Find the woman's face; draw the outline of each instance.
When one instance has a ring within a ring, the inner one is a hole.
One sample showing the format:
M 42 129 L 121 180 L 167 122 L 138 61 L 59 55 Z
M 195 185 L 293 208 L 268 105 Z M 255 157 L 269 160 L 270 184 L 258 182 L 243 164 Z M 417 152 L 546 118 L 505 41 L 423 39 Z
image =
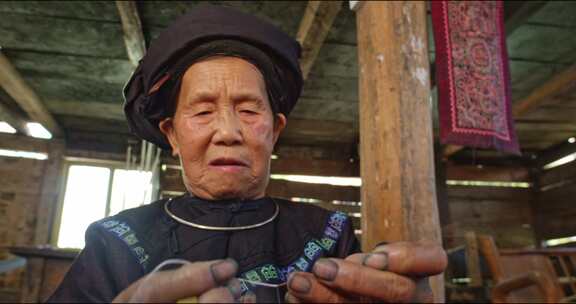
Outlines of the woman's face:
M 184 182 L 188 191 L 196 196 L 207 199 L 244 198 L 253 199 L 264 196 L 269 177 L 270 157 L 275 143 L 286 124 L 286 117 L 279 113 L 274 121 L 262 74 L 255 66 L 244 60 L 234 57 L 215 57 L 193 64 L 184 74 L 174 117 L 163 120 L 160 124 L 160 128 L 167 137 L 173 150 L 173 154 L 179 156 L 184 172 Z

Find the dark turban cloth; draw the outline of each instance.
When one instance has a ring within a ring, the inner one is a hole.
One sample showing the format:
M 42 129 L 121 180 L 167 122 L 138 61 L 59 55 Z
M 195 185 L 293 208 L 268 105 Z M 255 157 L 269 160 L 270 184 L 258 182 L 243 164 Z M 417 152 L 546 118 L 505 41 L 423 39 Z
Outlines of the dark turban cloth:
M 274 113 L 282 113 L 287 117 L 300 97 L 303 81 L 298 60 L 302 49 L 298 42 L 271 24 L 255 17 L 229 8 L 207 5 L 197 7 L 178 19 L 166 29 L 152 43 L 124 88 L 124 110 L 131 131 L 140 138 L 151 142 L 165 149 L 169 149 L 170 145 L 158 126 L 160 121 L 173 115 L 182 77 L 190 65 L 203 59 L 216 56 L 230 56 L 242 58 L 255 65 L 263 75 L 271 107 Z

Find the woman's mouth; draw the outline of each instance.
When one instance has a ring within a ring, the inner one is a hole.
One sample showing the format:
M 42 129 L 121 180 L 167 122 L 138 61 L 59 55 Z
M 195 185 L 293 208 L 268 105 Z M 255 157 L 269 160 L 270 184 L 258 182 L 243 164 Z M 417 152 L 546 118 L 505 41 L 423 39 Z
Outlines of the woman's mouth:
M 239 159 L 233 158 L 218 158 L 209 162 L 209 165 L 214 168 L 218 170 L 222 170 L 226 172 L 235 172 L 248 167 L 247 163 Z

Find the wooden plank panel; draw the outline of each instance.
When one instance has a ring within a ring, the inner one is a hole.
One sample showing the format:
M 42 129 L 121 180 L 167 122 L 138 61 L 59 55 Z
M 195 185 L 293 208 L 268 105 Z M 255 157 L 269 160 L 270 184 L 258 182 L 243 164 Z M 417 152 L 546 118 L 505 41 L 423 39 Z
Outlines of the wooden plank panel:
M 338 186 L 295 182 L 280 180 L 270 180 L 267 190 L 267 194 L 271 196 L 275 196 L 289 199 L 292 197 L 311 198 L 326 201 L 338 200 L 347 201 L 360 201 L 360 190 L 358 187 Z
M 530 18 L 529 22 L 551 25 L 562 27 L 576 27 L 576 20 L 570 17 L 576 16 L 576 6 L 572 3 L 568 1 L 547 1 L 545 6 L 539 11 Z
M 474 200 L 515 200 L 527 202 L 532 196 L 530 189 L 522 188 L 489 187 L 477 187 L 455 186 L 449 186 L 447 192 L 448 198 L 464 198 Z
M 101 102 L 114 104 L 121 108 L 123 100 L 122 93 L 122 86 L 118 83 L 111 83 L 100 81 L 81 79 L 83 78 L 59 77 L 44 77 L 30 75 L 25 78 L 32 88 L 41 96 L 46 104 L 54 100 L 94 102 Z
M 325 209 L 333 211 L 338 211 L 343 212 L 351 216 L 350 214 L 353 213 L 360 213 L 360 206 L 339 205 L 334 204 L 328 201 L 320 201 L 322 202 L 314 203 L 309 203 L 315 205 L 316 205 Z M 355 217 L 358 218 L 359 220 L 359 217 Z
M 576 108 L 568 108 L 557 106 L 543 106 L 522 116 L 522 119 L 526 121 L 530 120 L 539 121 L 544 121 L 567 122 L 573 122 L 576 115 Z
M 25 50 L 6 50 L 6 54 L 11 60 L 14 65 L 25 77 L 54 78 L 61 78 L 65 79 L 70 78 L 109 83 L 115 83 L 121 89 L 128 79 L 134 68 L 128 59 L 121 59 L 68 55 Z
M 326 160 L 294 159 L 279 159 L 271 161 L 271 173 L 274 174 L 308 175 L 319 176 L 359 177 L 359 170 L 358 163 L 352 163 L 347 160 L 338 161 Z
M 311 142 L 318 141 L 324 141 L 336 143 L 353 143 L 357 137 L 355 129 L 351 123 L 323 120 L 310 120 L 289 118 L 286 128 L 280 136 L 280 141 L 289 141 L 301 138 L 303 139 L 307 139 Z
M 120 22 L 115 10 L 114 4 L 109 1 L 85 1 L 81 2 L 55 1 L 2 1 L 0 4 L 0 12 L 5 13 L 11 13 L 27 15 L 36 15 L 54 17 L 62 17 L 74 19 L 85 19 L 97 21 Z
M 552 132 L 567 131 L 572 132 L 576 134 L 576 121 L 572 121 L 571 123 L 547 122 L 549 123 L 543 122 L 528 122 L 521 120 L 515 123 L 516 130 L 521 131 L 548 131 Z M 576 117 L 573 119 L 576 120 Z
M 540 178 L 540 183 L 542 187 L 552 184 L 564 181 L 576 180 L 576 162 L 573 162 L 548 170 L 543 171 Z
M 544 59 L 549 62 L 560 62 L 564 63 L 573 61 L 576 56 L 573 51 L 576 47 L 576 38 L 573 34 L 572 30 L 568 28 L 560 28 L 527 23 L 515 30 L 511 36 L 507 38 L 507 45 L 510 58 L 521 58 L 527 60 L 534 60 L 536 61 Z
M 485 166 L 481 167 L 475 166 L 464 166 L 446 165 L 446 171 L 447 179 L 454 180 L 465 180 L 488 181 L 529 181 L 530 179 L 528 169 L 524 167 L 495 167 Z
M 125 58 L 125 50 L 122 41 L 122 29 L 119 23 L 102 22 L 49 17 L 34 15 L 28 15 L 9 13 L 2 13 L 0 20 L 0 37 L 2 37 L 2 46 L 7 49 L 21 49 L 68 54 L 73 54 L 91 56 L 100 56 L 114 58 Z
M 357 158 L 356 152 L 356 145 L 344 145 L 340 144 L 324 145 L 287 145 L 277 144 L 273 153 L 281 159 L 287 158 L 288 159 L 316 159 L 333 160 L 348 161 L 352 158 Z

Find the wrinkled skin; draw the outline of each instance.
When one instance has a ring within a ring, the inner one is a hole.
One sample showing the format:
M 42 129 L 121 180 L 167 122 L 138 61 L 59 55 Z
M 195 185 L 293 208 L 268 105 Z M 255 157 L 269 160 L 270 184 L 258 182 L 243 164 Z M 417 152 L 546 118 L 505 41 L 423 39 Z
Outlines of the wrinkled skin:
M 192 65 L 184 74 L 175 115 L 161 122 L 160 127 L 169 140 L 174 154 L 179 156 L 184 171 L 185 185 L 190 193 L 206 199 L 244 198 L 253 199 L 263 197 L 268 182 L 270 158 L 274 145 L 280 133 L 286 124 L 286 118 L 280 113 L 274 119 L 262 75 L 256 67 L 244 60 L 232 57 L 216 57 Z M 229 158 L 243 164 L 239 166 L 213 165 L 214 160 Z
M 229 57 L 215 57 L 193 64 L 186 72 L 183 79 L 175 115 L 162 121 L 159 126 L 168 139 L 174 155 L 179 157 L 184 172 L 183 177 L 188 191 L 194 195 L 206 199 L 242 198 L 255 199 L 264 196 L 269 177 L 270 159 L 273 147 L 286 123 L 286 118 L 281 114 L 273 115 L 267 96 L 264 79 L 256 67 L 241 59 Z M 411 243 L 403 242 L 379 246 L 370 253 L 355 254 L 343 259 L 321 259 L 315 264 L 311 273 L 293 273 L 288 280 L 288 292 L 285 297 L 288 302 L 354 302 L 358 301 L 399 302 L 431 302 L 433 297 L 426 277 L 443 272 L 448 259 L 440 246 L 424 243 Z M 114 302 L 174 302 L 178 300 L 193 297 L 199 302 L 255 302 L 254 295 L 248 294 L 241 298 L 238 291 L 239 282 L 234 278 L 237 274 L 237 264 L 231 260 L 192 263 L 181 268 L 145 276 L 120 293 Z

